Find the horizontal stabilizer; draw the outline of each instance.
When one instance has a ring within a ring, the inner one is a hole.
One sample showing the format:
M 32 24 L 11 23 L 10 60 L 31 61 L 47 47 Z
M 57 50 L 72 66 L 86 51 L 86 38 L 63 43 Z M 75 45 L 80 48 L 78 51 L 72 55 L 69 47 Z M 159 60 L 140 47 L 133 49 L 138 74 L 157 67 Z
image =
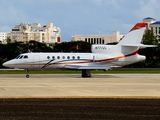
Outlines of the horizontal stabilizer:
M 80 69 L 78 70 L 86 69 L 90 69 L 90 70 L 94 69 L 98 69 L 107 70 L 111 68 L 110 66 L 85 66 L 71 65 L 67 65 L 63 68 L 70 69 Z
M 138 44 L 122 44 L 122 46 L 131 47 L 138 47 L 142 48 L 151 47 L 157 47 L 157 45 L 150 45 Z

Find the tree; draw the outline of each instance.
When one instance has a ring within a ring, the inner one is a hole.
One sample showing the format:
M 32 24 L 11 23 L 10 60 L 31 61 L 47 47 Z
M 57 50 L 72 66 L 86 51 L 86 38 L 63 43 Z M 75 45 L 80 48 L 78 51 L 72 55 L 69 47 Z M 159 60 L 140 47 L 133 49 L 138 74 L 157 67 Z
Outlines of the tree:
M 154 36 L 154 33 L 152 29 L 147 29 L 144 34 L 142 39 L 142 43 L 145 44 L 157 45 L 158 43 L 158 42 L 156 38 L 156 36 Z
M 91 50 L 91 44 L 83 41 L 73 41 L 75 42 L 71 41 L 73 42 L 68 42 L 56 43 L 54 44 L 53 49 L 54 52 L 90 52 Z
M 7 37 L 6 41 L 7 43 L 11 43 L 11 38 L 9 37 Z

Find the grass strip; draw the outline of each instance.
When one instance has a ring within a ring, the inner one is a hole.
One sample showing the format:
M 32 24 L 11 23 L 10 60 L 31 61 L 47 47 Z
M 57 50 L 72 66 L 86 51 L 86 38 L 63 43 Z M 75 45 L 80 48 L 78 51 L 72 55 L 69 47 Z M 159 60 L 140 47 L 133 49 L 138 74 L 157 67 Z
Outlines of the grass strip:
M 130 70 L 109 70 L 105 71 L 101 70 L 91 70 L 91 74 L 160 74 L 160 70 L 151 69 L 147 70 L 142 70 L 130 69 L 132 70 L 128 69 Z M 81 74 L 81 70 L 76 70 L 78 71 L 74 70 L 31 70 L 30 69 L 29 74 Z M 2 70 L 1 69 L 0 74 L 25 74 L 25 70 Z

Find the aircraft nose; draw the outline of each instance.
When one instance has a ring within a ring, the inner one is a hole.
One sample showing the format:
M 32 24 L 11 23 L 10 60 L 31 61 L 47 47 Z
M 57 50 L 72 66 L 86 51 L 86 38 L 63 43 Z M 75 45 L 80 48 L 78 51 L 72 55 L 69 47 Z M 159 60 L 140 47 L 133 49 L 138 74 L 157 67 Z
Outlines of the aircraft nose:
M 8 67 L 8 63 L 6 61 L 4 64 L 3 62 L 3 66 Z
M 13 64 L 12 61 L 8 61 L 4 63 L 3 62 L 3 66 L 8 67 L 12 67 Z

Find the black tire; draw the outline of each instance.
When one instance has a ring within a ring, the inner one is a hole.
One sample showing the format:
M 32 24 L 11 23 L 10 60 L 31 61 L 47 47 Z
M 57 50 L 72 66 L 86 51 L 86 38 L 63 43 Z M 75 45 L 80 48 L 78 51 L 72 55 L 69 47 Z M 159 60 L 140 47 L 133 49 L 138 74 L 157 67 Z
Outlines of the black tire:
M 31 76 L 27 75 L 26 74 L 26 78 L 29 78 Z

